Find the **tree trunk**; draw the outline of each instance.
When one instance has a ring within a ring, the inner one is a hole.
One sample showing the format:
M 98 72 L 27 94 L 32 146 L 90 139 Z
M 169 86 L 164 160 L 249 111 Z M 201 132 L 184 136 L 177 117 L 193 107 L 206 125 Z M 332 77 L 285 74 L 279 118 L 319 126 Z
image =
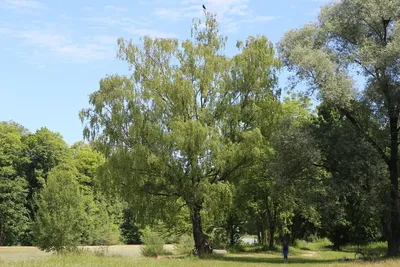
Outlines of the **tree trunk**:
M 266 232 L 263 228 L 261 231 L 261 245 L 264 246 L 266 245 L 266 241 L 265 243 L 266 239 Z
M 388 240 L 388 256 L 396 256 L 400 254 L 400 220 L 399 197 L 398 170 L 398 129 L 398 116 L 391 116 L 390 119 L 391 143 L 391 149 L 389 165 L 391 190 L 390 195 L 390 226 L 391 234 Z
M 213 252 L 208 241 L 205 235 L 204 234 L 202 227 L 202 221 L 200 212 L 201 210 L 201 206 L 199 205 L 195 205 L 195 206 L 191 208 L 191 218 L 193 231 L 193 235 L 195 243 L 195 246 L 199 254 L 209 253 Z
M 274 242 L 275 228 L 275 224 L 273 223 L 271 223 L 269 228 L 269 232 L 268 245 L 270 250 L 273 250 L 274 246 Z
M 229 237 L 229 242 L 230 246 L 234 246 L 237 241 L 236 238 L 236 231 L 237 225 L 235 223 L 235 219 L 231 216 L 233 215 L 229 215 L 228 219 L 227 220 L 227 233 Z
M 262 241 L 261 230 L 262 232 L 260 224 L 258 224 L 257 229 L 257 235 L 258 245 L 261 245 L 262 243 Z
M 4 246 L 5 244 L 5 234 L 4 234 L 2 229 L 0 229 L 0 246 Z

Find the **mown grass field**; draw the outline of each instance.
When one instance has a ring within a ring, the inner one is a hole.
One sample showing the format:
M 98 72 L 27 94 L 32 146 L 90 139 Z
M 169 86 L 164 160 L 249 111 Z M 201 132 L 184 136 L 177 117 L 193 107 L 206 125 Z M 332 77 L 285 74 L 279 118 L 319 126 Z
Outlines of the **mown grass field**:
M 283 262 L 283 258 L 279 252 L 266 252 L 260 253 L 250 252 L 246 252 L 231 254 L 224 256 L 219 256 L 215 255 L 203 258 L 172 256 L 170 259 L 167 255 L 161 259 L 149 258 L 145 258 L 139 255 L 140 250 L 140 246 L 114 246 L 109 248 L 105 256 L 96 256 L 93 252 L 77 255 L 54 255 L 45 253 L 33 248 L 24 247 L 0 248 L 0 266 L 19 267 L 76 267 L 80 266 L 95 267 L 118 267 L 145 266 L 154 267 L 158 266 L 175 267 L 185 266 L 189 267 L 228 266 L 234 267 L 239 266 L 265 267 L 266 266 L 282 266 Z M 383 266 L 394 267 L 400 266 L 400 259 L 381 259 L 375 262 L 342 262 L 343 255 L 351 259 L 354 258 L 354 247 L 345 247 L 341 252 L 332 251 L 322 243 L 301 244 L 291 248 L 289 260 L 289 265 L 301 267 L 309 266 L 313 267 L 324 266 L 361 266 L 370 267 L 374 266 L 378 267 Z M 384 244 L 376 244 L 365 249 L 380 253 L 384 251 Z

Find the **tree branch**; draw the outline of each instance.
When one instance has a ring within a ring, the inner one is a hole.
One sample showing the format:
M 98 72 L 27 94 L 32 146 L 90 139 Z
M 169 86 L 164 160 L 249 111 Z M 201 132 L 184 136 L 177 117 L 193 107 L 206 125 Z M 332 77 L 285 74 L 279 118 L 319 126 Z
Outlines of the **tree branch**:
M 227 175 L 228 176 L 241 167 L 246 164 L 246 159 L 244 159 L 241 161 L 234 167 L 228 171 L 225 172 L 221 174 L 221 176 L 216 175 L 214 181 L 213 179 L 212 183 L 215 183 L 222 180 L 226 179 Z
M 183 204 L 178 208 L 177 212 L 179 212 L 183 207 L 188 205 L 189 204 L 185 203 Z
M 314 165 L 314 166 L 323 168 L 329 172 L 332 172 L 332 170 L 328 167 L 322 164 L 315 163 L 311 164 Z
M 381 157 L 385 162 L 388 166 L 390 164 L 390 160 L 383 150 L 381 149 L 374 139 L 373 139 L 365 133 L 361 126 L 351 114 L 350 112 L 342 108 L 339 109 L 343 112 L 343 113 L 349 120 L 353 125 L 364 137 L 376 150 L 380 155 Z

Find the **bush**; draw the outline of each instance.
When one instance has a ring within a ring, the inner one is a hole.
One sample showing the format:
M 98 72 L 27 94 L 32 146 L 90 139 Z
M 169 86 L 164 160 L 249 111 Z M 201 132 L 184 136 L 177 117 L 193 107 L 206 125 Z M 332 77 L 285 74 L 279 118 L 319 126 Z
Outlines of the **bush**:
M 212 248 L 217 249 L 226 249 L 228 246 L 228 240 L 225 229 L 221 228 L 214 228 L 211 234 L 210 235 L 210 239 L 212 246 Z
M 255 245 L 251 245 L 247 244 L 241 240 L 240 240 L 233 245 L 234 246 L 229 247 L 228 251 L 232 253 L 246 252 L 246 247 L 250 247 Z
M 164 250 L 164 247 L 165 243 L 163 239 L 157 232 L 153 232 L 148 229 L 145 229 L 142 234 L 142 241 L 144 245 L 142 246 L 141 251 L 142 255 L 148 257 L 154 257 L 160 255 L 164 255 L 168 253 Z
M 40 196 L 37 200 L 38 210 L 36 214 L 34 229 L 34 233 L 36 240 L 36 244 L 40 249 L 48 252 L 52 251 L 61 252 L 72 252 L 77 250 L 77 246 L 81 243 L 81 237 L 85 227 L 88 223 L 88 219 L 83 206 L 83 197 L 80 191 L 78 181 L 77 183 L 75 173 L 71 170 L 65 169 L 61 167 L 57 167 L 49 172 L 47 183 L 42 191 Z
M 188 235 L 181 235 L 179 239 L 178 244 L 174 247 L 177 254 L 184 255 L 189 255 L 192 253 L 195 244 L 192 236 Z
M 296 239 L 292 245 L 294 247 L 304 250 L 312 250 L 307 246 L 308 244 L 308 242 L 304 240 L 302 240 Z

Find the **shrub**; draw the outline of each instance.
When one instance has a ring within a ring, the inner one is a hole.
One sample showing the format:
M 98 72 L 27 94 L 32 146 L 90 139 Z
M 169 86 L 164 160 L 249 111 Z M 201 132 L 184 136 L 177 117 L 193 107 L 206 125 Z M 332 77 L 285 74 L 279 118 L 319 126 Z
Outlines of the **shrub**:
M 148 229 L 145 229 L 142 234 L 142 241 L 144 245 L 142 246 L 141 251 L 142 255 L 148 257 L 154 257 L 159 255 L 163 255 L 167 254 L 164 248 L 165 243 L 163 239 L 157 232 L 153 232 Z
M 234 246 L 229 247 L 228 251 L 232 253 L 246 252 L 246 247 L 250 247 L 255 245 L 251 245 L 247 244 L 241 240 L 240 240 L 233 245 Z
M 190 255 L 192 252 L 195 244 L 192 236 L 188 235 L 183 235 L 181 236 L 180 237 L 178 243 L 174 248 L 177 254 L 184 255 Z
M 37 201 L 38 210 L 36 214 L 34 229 L 36 244 L 41 250 L 61 252 L 73 252 L 77 250 L 77 246 L 81 243 L 81 237 L 88 222 L 87 216 L 84 209 L 83 202 L 83 197 L 80 191 L 78 182 L 76 180 L 76 176 L 73 170 L 66 169 L 59 166 L 49 172 L 47 183 L 41 193 Z
M 214 228 L 211 234 L 210 233 L 210 238 L 212 246 L 215 249 L 226 249 L 228 246 L 228 238 L 227 238 L 225 229 L 221 228 Z

